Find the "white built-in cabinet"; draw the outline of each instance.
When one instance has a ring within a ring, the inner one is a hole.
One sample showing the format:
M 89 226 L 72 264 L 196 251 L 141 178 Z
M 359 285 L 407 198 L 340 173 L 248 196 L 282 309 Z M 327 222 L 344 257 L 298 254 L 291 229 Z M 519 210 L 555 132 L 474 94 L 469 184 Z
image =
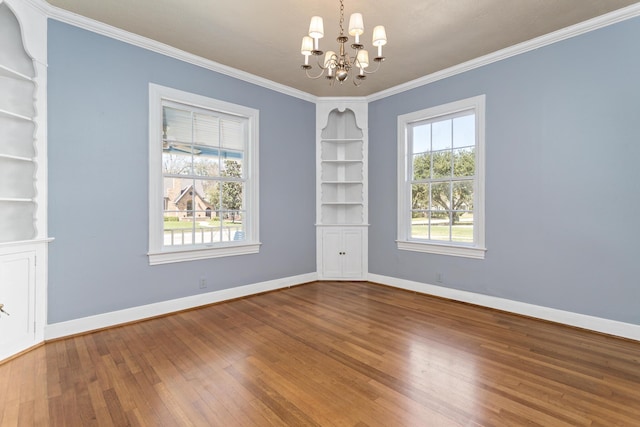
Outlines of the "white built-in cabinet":
M 0 361 L 44 341 L 46 290 L 47 244 L 46 190 L 47 169 L 46 164 L 46 16 L 26 0 L 0 0 L 0 303 L 5 313 L 0 312 Z
M 367 105 L 365 101 L 348 101 L 331 99 L 318 101 L 316 108 L 317 208 L 317 267 L 320 280 L 365 280 L 367 273 L 367 238 L 368 234 L 367 187 Z

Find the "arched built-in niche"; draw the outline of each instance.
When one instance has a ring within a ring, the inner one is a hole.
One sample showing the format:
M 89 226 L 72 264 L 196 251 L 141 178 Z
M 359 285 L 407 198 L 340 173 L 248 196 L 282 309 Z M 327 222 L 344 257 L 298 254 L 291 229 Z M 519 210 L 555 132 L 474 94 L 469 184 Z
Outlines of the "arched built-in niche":
M 328 114 L 326 127 L 322 128 L 320 145 L 320 174 L 321 208 L 320 223 L 324 224 L 359 225 L 363 223 L 364 201 L 363 193 L 364 189 L 364 151 L 363 131 L 358 126 L 354 112 L 348 108 L 341 111 L 335 108 Z
M 47 149 L 46 139 L 47 77 L 46 52 L 47 22 L 46 14 L 31 1 L 19 0 L 0 0 L 0 303 L 10 316 L 0 312 L 0 362 L 43 341 L 46 316 L 47 272 L 48 243 L 51 239 L 47 235 Z
M 22 37 L 22 32 L 19 21 L 6 3 L 0 3 L 0 91 L 1 95 L 0 100 L 0 242 L 6 242 L 30 240 L 36 237 L 35 217 L 36 211 L 36 189 L 35 185 L 36 155 L 34 140 L 36 111 L 35 104 L 35 95 L 36 91 L 34 62 L 25 49 Z
M 368 271 L 367 264 L 368 219 L 367 202 L 367 106 L 365 102 L 335 102 L 330 100 L 317 103 L 316 117 L 317 155 L 317 265 L 319 278 L 323 280 L 364 280 Z

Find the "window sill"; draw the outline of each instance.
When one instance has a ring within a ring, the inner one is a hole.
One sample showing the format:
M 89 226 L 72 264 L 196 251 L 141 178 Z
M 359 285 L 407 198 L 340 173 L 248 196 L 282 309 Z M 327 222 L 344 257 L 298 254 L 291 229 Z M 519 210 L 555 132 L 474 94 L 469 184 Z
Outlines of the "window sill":
M 156 265 L 172 263 L 207 259 L 231 256 L 253 254 L 258 253 L 261 243 L 248 243 L 246 244 L 236 244 L 231 246 L 217 247 L 202 247 L 179 250 L 175 249 L 148 253 L 149 259 L 149 265 Z
M 397 246 L 399 250 L 405 250 L 419 252 L 462 257 L 478 259 L 484 259 L 485 257 L 486 248 L 470 247 L 442 244 L 426 243 L 422 243 L 406 241 L 397 241 Z

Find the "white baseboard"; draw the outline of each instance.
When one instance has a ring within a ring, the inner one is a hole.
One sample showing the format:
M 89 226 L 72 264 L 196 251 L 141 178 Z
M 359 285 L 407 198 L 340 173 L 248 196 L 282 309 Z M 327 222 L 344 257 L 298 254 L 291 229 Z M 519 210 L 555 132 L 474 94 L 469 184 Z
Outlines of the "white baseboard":
M 301 275 L 284 278 L 217 291 L 141 306 L 106 313 L 58 323 L 48 324 L 45 328 L 45 340 L 50 340 L 87 332 L 113 326 L 180 311 L 219 302 L 289 287 L 317 280 L 317 273 L 309 273 Z
M 545 320 L 639 341 L 640 341 L 640 325 L 633 324 L 586 315 L 511 300 L 433 285 L 375 274 L 368 274 L 368 280 L 385 285 L 435 296 L 463 302 Z
M 248 285 L 151 304 L 53 324 L 48 324 L 45 328 L 45 340 L 55 339 L 109 327 L 210 304 L 284 288 L 318 280 L 317 272 Z M 385 285 L 435 296 L 468 303 L 581 328 L 630 339 L 640 341 L 640 325 L 632 324 L 560 310 L 481 294 L 375 274 L 368 274 L 368 280 Z

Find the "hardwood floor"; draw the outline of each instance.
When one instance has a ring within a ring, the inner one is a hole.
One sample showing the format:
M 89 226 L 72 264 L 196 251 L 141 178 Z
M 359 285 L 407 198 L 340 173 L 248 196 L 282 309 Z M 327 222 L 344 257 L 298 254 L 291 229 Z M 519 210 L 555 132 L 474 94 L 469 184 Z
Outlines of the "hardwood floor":
M 318 282 L 46 344 L 0 366 L 0 426 L 12 426 L 304 426 L 640 426 L 640 347 L 639 343 L 367 283 L 353 282 Z

